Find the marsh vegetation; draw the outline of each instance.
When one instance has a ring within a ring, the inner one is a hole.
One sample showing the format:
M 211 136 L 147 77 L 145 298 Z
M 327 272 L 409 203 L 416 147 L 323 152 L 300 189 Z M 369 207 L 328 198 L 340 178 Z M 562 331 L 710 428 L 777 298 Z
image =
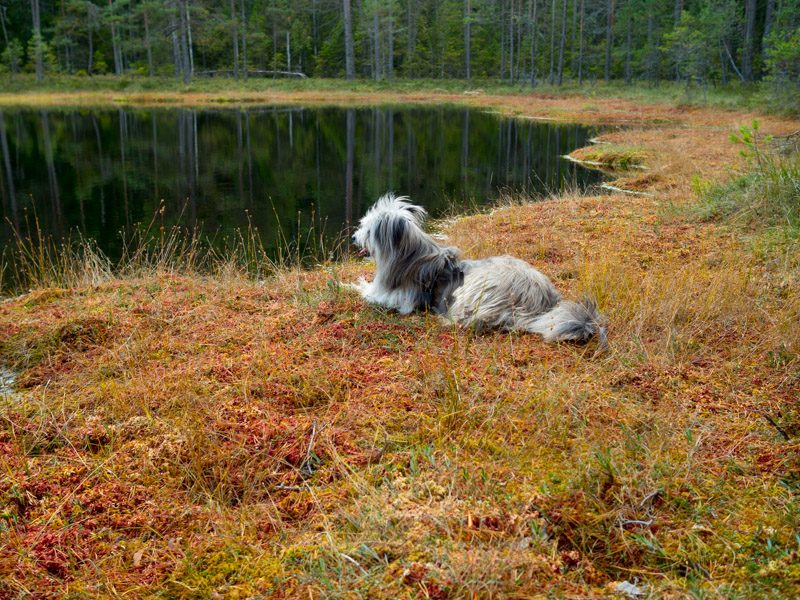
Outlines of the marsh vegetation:
M 517 194 L 503 208 L 449 222 L 444 230 L 468 257 L 511 253 L 537 264 L 569 295 L 592 294 L 609 317 L 609 353 L 596 355 L 593 347 L 547 346 L 532 336 L 452 330 L 425 315 L 404 317 L 370 308 L 342 285 L 371 271 L 359 261 L 321 261 L 312 268 L 273 263 L 245 236 L 225 254 L 201 254 L 190 238 L 168 233 L 114 271 L 90 251 L 74 254 L 28 246 L 32 269 L 45 268 L 30 292 L 0 305 L 0 358 L 17 373 L 15 397 L 3 396 L 0 438 L 8 463 L 2 476 L 4 592 L 13 595 L 29 590 L 102 595 L 118 592 L 189 597 L 218 594 L 335 595 L 462 597 L 519 593 L 605 594 L 626 582 L 655 595 L 793 597 L 797 580 L 798 350 L 797 154 L 791 146 L 796 123 L 766 117 L 755 130 L 747 116 L 730 113 L 730 127 L 718 127 L 719 113 L 699 111 L 673 125 L 671 109 L 653 107 L 645 119 L 661 114 L 664 124 L 604 133 L 598 140 L 645 153 L 648 169 L 618 173 L 615 185 L 648 190 L 651 196 L 567 194 L 536 204 Z M 576 111 L 570 100 L 552 100 L 551 110 Z

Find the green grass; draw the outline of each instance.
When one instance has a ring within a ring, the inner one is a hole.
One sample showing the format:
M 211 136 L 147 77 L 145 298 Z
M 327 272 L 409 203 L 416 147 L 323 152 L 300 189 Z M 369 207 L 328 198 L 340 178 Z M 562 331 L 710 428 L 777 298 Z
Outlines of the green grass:
M 723 184 L 706 188 L 700 183 L 695 183 L 702 196 L 702 203 L 695 209 L 702 218 L 724 220 L 730 223 L 759 228 L 778 228 L 791 237 L 800 236 L 800 153 L 796 134 L 778 140 L 759 135 L 758 123 L 751 128 L 742 128 L 735 139 L 741 144 L 749 165 L 747 172 Z

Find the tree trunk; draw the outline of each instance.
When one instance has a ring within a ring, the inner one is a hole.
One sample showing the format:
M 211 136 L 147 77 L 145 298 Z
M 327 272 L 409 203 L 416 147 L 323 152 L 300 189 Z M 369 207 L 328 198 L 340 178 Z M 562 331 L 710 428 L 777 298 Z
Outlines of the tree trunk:
M 508 32 L 509 40 L 509 80 L 512 84 L 515 78 L 514 65 L 514 52 L 515 48 L 514 39 L 514 0 L 511 0 L 509 15 L 509 28 Z
M 49 124 L 49 118 L 47 112 L 43 111 L 40 112 L 42 126 L 45 158 L 51 202 L 51 205 L 56 222 L 60 224 L 62 215 L 58 182 L 54 164 L 54 153 L 52 143 L 52 139 Z
M 471 0 L 465 0 L 464 29 L 465 66 L 465 78 L 470 81 L 471 77 Z
M 315 59 L 318 57 L 319 47 L 319 32 L 317 4 L 318 0 L 312 0 L 312 33 L 313 55 Z
M 506 43 L 505 16 L 505 3 L 501 3 L 501 11 L 499 23 L 500 35 L 500 76 L 501 82 L 505 77 L 505 55 Z
M 345 194 L 345 225 L 348 231 L 350 230 L 352 225 L 353 205 L 353 182 L 354 160 L 355 132 L 355 112 L 353 108 L 346 110 L 346 151 Z
M 556 0 L 552 0 L 551 13 L 551 29 L 550 52 L 550 69 L 548 81 L 551 85 L 555 79 L 555 41 L 556 19 Z
M 651 7 L 650 9 L 649 7 L 647 19 L 647 49 L 646 62 L 647 78 L 652 82 L 654 79 L 654 74 L 658 71 L 655 68 L 655 58 L 657 50 L 655 48 L 653 43 L 654 23 L 654 18 Z
M 533 88 L 536 84 L 536 55 L 538 31 L 537 22 L 537 14 L 538 0 L 529 0 L 528 10 L 529 16 L 529 25 L 531 29 L 531 70 L 530 83 Z
M 615 14 L 615 0 L 608 0 L 607 7 L 607 17 L 606 40 L 604 77 L 606 82 L 610 82 L 610 75 L 612 59 L 613 34 L 613 30 Z
M 767 0 L 765 16 L 764 29 L 762 40 L 762 64 L 765 64 L 769 47 L 768 39 L 770 34 L 772 31 L 775 9 L 775 0 Z
M 725 87 L 729 81 L 728 72 L 727 61 L 724 50 L 723 42 L 721 39 L 719 42 L 719 55 L 721 74 L 721 84 Z
M 237 158 L 236 162 L 238 167 L 238 185 L 237 187 L 240 205 L 241 206 L 245 206 L 244 199 L 243 160 L 243 143 L 244 141 L 242 121 L 242 112 L 240 108 L 236 113 L 237 152 Z
M 462 136 L 461 168 L 462 176 L 462 185 L 464 200 L 469 200 L 469 190 L 468 186 L 469 180 L 468 176 L 469 170 L 469 118 L 470 112 L 466 110 L 463 113 Z
M 572 13 L 572 18 L 570 40 L 570 48 L 572 53 L 571 68 L 571 74 L 573 78 L 577 70 L 577 56 L 575 52 L 577 43 L 577 27 L 578 29 L 577 20 L 579 11 L 578 8 L 579 4 L 578 0 L 573 0 Z
M 116 21 L 114 15 L 110 15 L 110 26 L 113 58 L 114 62 L 115 75 L 121 75 L 123 71 L 122 57 L 116 24 Z M 110 9 L 112 6 L 112 0 L 108 0 L 108 5 Z
M 0 6 L 0 26 L 2 26 L 3 37 L 5 46 L 7 48 L 9 44 L 9 40 L 6 25 L 6 21 L 7 17 L 6 13 L 7 9 L 5 6 Z
M 558 72 L 558 85 L 561 86 L 563 81 L 563 70 L 566 40 L 567 26 L 567 6 L 568 0 L 563 0 L 562 15 L 562 27 L 559 53 Z
M 67 73 L 73 74 L 72 61 L 71 55 L 72 41 L 71 37 L 67 34 L 65 34 L 64 39 L 64 51 L 65 65 Z M 60 5 L 60 15 L 63 20 L 65 17 L 65 11 L 64 0 L 61 0 Z
M 11 220 L 16 229 L 19 225 L 18 218 L 16 194 L 14 186 L 13 174 L 11 166 L 10 155 L 7 139 L 4 121 L 4 117 L 2 111 L 0 111 L 0 150 L 2 150 L 3 160 L 3 164 L 5 171 L 9 196 L 11 215 Z
M 632 81 L 632 28 L 633 30 L 632 16 L 629 14 L 628 21 L 626 43 L 626 53 L 625 76 L 626 85 L 630 85 Z
M 683 9 L 683 0 L 675 0 L 673 16 L 673 21 L 675 27 L 679 24 L 681 16 Z M 675 70 L 675 79 L 676 81 L 680 79 L 680 67 L 676 63 Z
M 192 74 L 191 63 L 189 38 L 188 15 L 188 0 L 182 0 L 180 6 L 180 56 L 181 68 L 183 75 L 183 82 L 187 85 L 190 83 Z
M 175 10 L 170 12 L 170 23 L 173 57 L 173 61 L 175 68 L 175 74 L 176 78 L 180 78 L 182 71 L 182 59 L 180 47 L 178 28 L 178 20 L 177 13 L 180 9 L 179 5 L 175 4 Z
M 413 68 L 416 50 L 416 37 L 417 33 L 416 29 L 417 25 L 415 8 L 417 4 L 417 0 L 408 0 L 407 7 L 407 50 L 406 61 L 408 65 L 406 69 L 406 77 L 413 77 L 414 73 Z
M 152 133 L 151 138 L 151 144 L 153 159 L 153 183 L 154 187 L 153 190 L 153 198 L 160 198 L 159 187 L 159 171 L 158 167 L 159 163 L 158 154 L 157 130 L 156 115 L 155 111 L 151 111 L 151 129 Z
M 375 80 L 380 79 L 380 71 L 381 67 L 380 52 L 379 25 L 379 16 L 377 7 L 373 9 L 373 61 L 374 65 L 373 70 L 373 76 Z
M 190 110 L 190 133 L 191 137 L 190 156 L 193 168 L 190 174 L 190 185 L 191 211 L 190 215 L 193 222 L 197 220 L 196 197 L 197 184 L 199 179 L 199 159 L 198 146 L 197 123 L 197 110 Z
M 578 66 L 578 79 L 579 85 L 582 85 L 583 75 L 583 61 L 584 39 L 585 8 L 585 0 L 581 0 L 580 7 L 580 18 L 579 41 Z
M 189 5 L 189 0 L 184 0 L 184 5 L 186 22 L 187 40 L 187 47 L 189 70 L 190 76 L 193 76 L 194 70 L 194 60 L 193 49 L 192 32 Z M 195 123 L 196 121 L 196 115 L 195 117 Z
M 394 111 L 390 108 L 387 115 L 388 125 L 388 143 L 389 141 L 387 163 L 389 168 L 388 181 L 388 189 L 394 189 L 394 136 L 395 132 L 394 125 Z
M 272 28 L 272 44 L 273 48 L 272 59 L 273 80 L 276 76 L 277 68 L 277 11 L 275 4 L 275 0 L 272 0 L 272 7 L 271 13 L 272 19 L 271 18 Z
M 130 227 L 130 218 L 128 190 L 127 169 L 126 150 L 128 143 L 127 115 L 122 109 L 118 109 L 118 116 L 120 136 L 120 149 L 121 171 L 123 186 L 123 207 L 125 215 L 126 227 Z
M 523 0 L 519 0 L 517 7 L 516 41 L 515 70 L 517 81 L 522 79 L 521 75 L 523 70 L 523 47 L 524 29 L 523 24 L 524 20 L 523 15 Z
M 44 75 L 43 52 L 42 45 L 41 26 L 40 9 L 39 0 L 31 0 L 32 20 L 35 51 L 35 63 L 36 81 L 39 82 L 43 81 Z
M 232 41 L 233 59 L 233 69 L 234 77 L 237 81 L 239 78 L 239 39 L 236 13 L 235 8 L 235 0 L 230 0 L 231 37 Z
M 350 0 L 343 0 L 343 10 L 345 45 L 345 64 L 346 80 L 352 80 L 355 78 L 354 53 L 353 42 L 352 19 L 351 4 Z
M 89 75 L 93 75 L 93 56 L 94 52 L 93 47 L 93 29 L 91 25 L 89 25 L 88 32 L 88 51 L 87 72 Z
M 250 125 L 250 113 L 248 109 L 245 113 L 245 125 L 246 145 L 246 149 L 248 160 L 248 195 L 249 203 L 252 207 L 253 199 L 254 182 L 253 175 L 253 167 Z
M 149 28 L 149 22 L 148 11 L 144 9 L 143 13 L 145 41 L 148 69 L 148 77 L 153 77 L 153 66 L 152 51 L 150 35 Z
M 241 33 L 242 63 L 243 76 L 246 81 L 248 78 L 248 69 L 247 46 L 247 15 L 245 9 L 245 0 L 241 0 L 240 7 L 241 22 L 242 22 Z
M 394 74 L 394 24 L 392 4 L 389 4 L 388 11 L 388 34 L 387 39 L 388 43 L 387 62 L 387 69 L 386 74 L 388 79 L 392 81 Z
M 763 37 L 766 38 L 769 36 L 772 30 L 773 23 L 775 10 L 775 0 L 767 0 L 765 12 L 764 30 Z
M 727 56 L 734 71 L 739 77 L 742 81 L 746 81 L 742 73 L 738 68 L 732 56 L 726 40 L 723 39 L 722 42 L 724 48 Z
M 756 0 L 746 0 L 745 5 L 745 20 L 744 43 L 742 58 L 742 74 L 746 82 L 753 81 L 753 62 L 754 54 L 755 32 L 756 14 L 757 4 Z
M 286 42 L 287 64 L 287 71 L 291 72 L 292 68 L 291 47 L 291 42 L 290 31 L 287 30 L 286 35 Z

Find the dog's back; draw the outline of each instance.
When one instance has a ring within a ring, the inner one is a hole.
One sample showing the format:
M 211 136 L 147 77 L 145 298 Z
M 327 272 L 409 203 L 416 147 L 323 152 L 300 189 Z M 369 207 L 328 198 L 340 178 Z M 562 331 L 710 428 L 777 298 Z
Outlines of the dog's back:
M 553 308 L 562 297 L 547 277 L 524 261 L 510 256 L 497 256 L 479 260 L 468 260 L 461 263 L 464 274 L 463 285 L 454 290 L 452 303 L 449 310 L 449 316 L 460 324 L 478 329 L 502 328 L 507 329 L 518 329 L 518 322 L 533 318 Z

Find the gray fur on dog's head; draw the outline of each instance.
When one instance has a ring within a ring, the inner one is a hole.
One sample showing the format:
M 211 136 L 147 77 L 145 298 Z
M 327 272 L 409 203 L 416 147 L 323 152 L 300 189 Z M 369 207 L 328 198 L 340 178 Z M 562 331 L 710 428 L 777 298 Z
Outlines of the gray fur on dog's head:
M 403 288 L 415 292 L 416 308 L 431 308 L 438 311 L 445 311 L 449 292 L 463 281 L 463 274 L 460 268 L 457 248 L 442 248 L 421 228 L 428 213 L 423 208 L 410 203 L 407 197 L 390 194 L 383 195 L 360 221 L 359 226 L 353 235 L 353 242 L 374 258 L 377 267 L 376 280 L 387 291 Z

